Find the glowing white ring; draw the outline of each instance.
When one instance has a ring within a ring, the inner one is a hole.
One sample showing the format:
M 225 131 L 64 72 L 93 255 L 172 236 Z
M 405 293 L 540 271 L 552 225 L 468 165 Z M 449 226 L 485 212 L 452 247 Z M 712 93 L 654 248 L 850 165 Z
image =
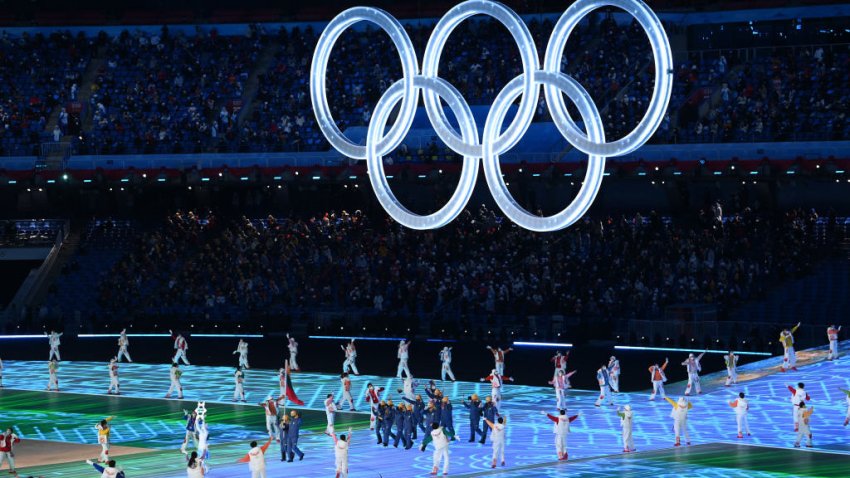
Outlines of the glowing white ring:
M 631 14 L 638 22 L 647 34 L 653 54 L 655 73 L 655 82 L 652 96 L 647 112 L 632 132 L 620 139 L 609 143 L 595 143 L 579 130 L 567 112 L 563 99 L 556 88 L 551 83 L 544 86 L 545 95 L 554 123 L 568 142 L 584 153 L 608 156 L 621 156 L 633 152 L 647 142 L 660 125 L 669 102 L 672 90 L 672 54 L 668 38 L 660 21 L 648 6 L 640 0 L 579 0 L 568 8 L 560 18 L 554 29 L 549 41 L 544 59 L 544 71 L 559 72 L 563 53 L 569 36 L 576 25 L 592 11 L 605 6 L 612 6 L 620 8 Z
M 383 29 L 390 37 L 397 49 L 401 60 L 405 92 L 413 91 L 413 81 L 419 70 L 415 50 L 409 37 L 400 22 L 383 10 L 367 7 L 355 7 L 342 12 L 330 22 L 320 37 L 312 60 L 310 86 L 311 98 L 317 119 L 318 125 L 329 142 L 336 150 L 353 159 L 366 159 L 366 148 L 350 141 L 338 128 L 331 114 L 326 92 L 327 64 L 334 45 L 344 31 L 356 23 L 363 21 L 371 22 Z M 412 125 L 417 105 L 417 95 L 409 94 L 403 98 L 398 120 L 382 140 L 378 152 L 385 154 L 393 150 L 400 144 Z
M 446 225 L 458 216 L 470 199 L 476 183 L 479 169 L 479 158 L 475 156 L 465 156 L 459 182 L 455 192 L 445 206 L 432 214 L 423 216 L 412 213 L 399 202 L 389 187 L 383 165 L 383 157 L 378 152 L 378 146 L 390 115 L 398 101 L 403 98 L 405 84 L 400 79 L 388 89 L 378 102 L 368 129 L 366 145 L 367 153 L 367 167 L 371 184 L 378 200 L 390 216 L 398 222 L 410 228 L 420 230 L 433 229 Z M 457 90 L 443 79 L 418 76 L 414 81 L 414 86 L 425 91 L 431 91 L 445 99 L 455 115 L 461 128 L 462 141 L 471 139 L 476 147 L 478 141 L 474 118 L 468 105 Z
M 469 0 L 454 7 L 439 21 L 427 45 L 420 75 L 411 41 L 399 22 L 382 10 L 358 6 L 345 11 L 332 20 L 318 42 L 311 69 L 311 97 L 320 129 L 333 147 L 350 158 L 367 160 L 371 183 L 380 203 L 395 220 L 412 229 L 430 229 L 443 226 L 455 218 L 468 203 L 477 179 L 479 157 L 483 160 L 487 183 L 497 205 L 511 219 L 525 229 L 542 232 L 558 230 L 571 225 L 586 213 L 599 191 L 604 173 L 605 158 L 631 153 L 644 144 L 660 125 L 672 92 L 672 55 L 666 34 L 656 15 L 640 0 L 579 0 L 565 11 L 553 30 L 541 70 L 534 42 L 526 26 L 513 11 L 501 4 L 487 0 Z M 654 58 L 656 75 L 653 93 L 647 112 L 635 129 L 619 140 L 606 143 L 599 113 L 588 93 L 572 78 L 559 70 L 567 39 L 578 22 L 591 11 L 604 6 L 616 6 L 632 14 L 648 35 Z M 510 195 L 501 174 L 498 157 L 517 144 L 532 122 L 540 85 L 542 85 L 556 126 L 568 142 L 589 156 L 587 176 L 576 198 L 561 212 L 549 217 L 534 216 L 520 206 Z M 334 44 L 344 30 L 360 20 L 375 23 L 389 34 L 399 53 L 404 77 L 390 87 L 378 102 L 370 123 L 365 147 L 352 143 L 337 127 L 330 112 L 326 94 L 327 63 Z M 497 97 L 485 123 L 483 140 L 479 141 L 475 122 L 468 104 L 456 89 L 437 76 L 440 57 L 447 38 L 459 23 L 477 13 L 490 16 L 506 26 L 517 43 L 524 68 L 523 74 L 510 81 Z M 438 135 L 449 148 L 465 157 L 460 182 L 449 202 L 435 213 L 424 216 L 413 214 L 401 205 L 390 189 L 383 168 L 382 156 L 396 148 L 412 127 L 420 89 L 423 93 L 426 111 Z M 579 109 L 588 132 L 581 132 L 567 111 L 561 93 L 566 94 Z M 501 127 L 510 105 L 521 96 L 518 115 L 502 133 Z M 439 99 L 444 99 L 457 117 L 460 133 L 451 128 Z M 397 122 L 384 134 L 391 111 L 401 101 Z
M 502 175 L 498 155 L 495 149 L 495 138 L 499 133 L 504 119 L 511 105 L 521 93 L 519 76 L 506 85 L 496 98 L 485 125 L 483 133 L 483 166 L 488 186 L 501 210 L 516 224 L 526 229 L 538 232 L 548 232 L 563 229 L 578 221 L 589 209 L 600 188 L 605 169 L 605 156 L 589 155 L 586 176 L 577 195 L 569 205 L 558 213 L 547 217 L 537 216 L 529 212 L 517 203 L 509 191 Z M 601 143 L 605 142 L 603 125 L 598 110 L 588 94 L 573 78 L 562 74 L 538 70 L 534 75 L 534 82 L 555 87 L 567 94 L 576 104 L 588 130 L 589 140 Z
M 539 69 L 539 60 L 532 35 L 523 21 L 515 12 L 502 4 L 486 0 L 469 0 L 458 5 L 447 12 L 436 25 L 426 46 L 422 67 L 422 75 L 426 77 L 437 77 L 440 58 L 446 42 L 452 31 L 464 20 L 475 15 L 484 15 L 489 16 L 503 24 L 510 32 L 517 44 L 524 71 L 529 72 Z M 535 84 L 531 75 L 523 75 L 522 96 L 518 112 L 511 125 L 498 139 L 500 152 L 508 150 L 520 140 L 524 124 L 532 123 L 539 94 L 539 86 Z M 475 150 L 467 145 L 453 141 L 457 136 L 452 133 L 452 138 L 442 137 L 441 131 L 453 131 L 449 124 L 437 95 L 425 89 L 423 93 L 426 111 L 431 122 L 441 139 L 453 150 L 459 154 L 481 156 L 480 148 Z

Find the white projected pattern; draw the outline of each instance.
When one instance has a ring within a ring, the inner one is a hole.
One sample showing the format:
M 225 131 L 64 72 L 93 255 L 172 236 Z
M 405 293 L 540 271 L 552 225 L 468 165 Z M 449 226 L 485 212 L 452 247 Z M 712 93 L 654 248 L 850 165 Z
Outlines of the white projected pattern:
M 357 7 L 346 10 L 332 20 L 319 39 L 311 66 L 311 98 L 319 126 L 331 145 L 339 152 L 353 159 L 366 160 L 370 181 L 380 203 L 392 218 L 406 227 L 421 230 L 442 227 L 457 217 L 469 201 L 478 176 L 479 160 L 483 161 L 486 182 L 498 206 L 506 216 L 521 227 L 538 232 L 556 231 L 570 226 L 586 213 L 600 189 L 606 158 L 629 154 L 645 144 L 660 124 L 670 99 L 672 84 L 672 58 L 668 38 L 657 16 L 640 0 L 579 0 L 567 9 L 556 24 L 547 46 L 542 70 L 531 33 L 518 15 L 506 6 L 489 0 L 469 0 L 454 7 L 438 22 L 427 44 L 420 72 L 412 42 L 399 21 L 378 8 Z M 635 129 L 618 141 L 606 142 L 599 112 L 587 91 L 574 79 L 560 71 L 563 52 L 572 29 L 591 11 L 606 6 L 619 7 L 634 16 L 648 36 L 654 57 L 655 84 L 648 110 Z M 365 146 L 353 143 L 338 128 L 331 113 L 326 92 L 327 65 L 335 42 L 347 28 L 360 21 L 371 22 L 387 32 L 398 50 L 404 77 L 391 85 L 377 103 L 369 125 Z M 571 145 L 589 156 L 586 177 L 576 197 L 565 209 L 549 217 L 536 216 L 517 203 L 508 190 L 501 173 L 499 157 L 518 143 L 532 122 L 541 85 L 557 129 Z M 443 48 L 451 32 L 465 19 L 478 14 L 492 17 L 508 29 L 518 46 L 524 72 L 509 82 L 497 96 L 489 112 L 480 138 L 470 107 L 456 88 L 438 76 L 438 67 Z M 448 203 L 436 212 L 425 216 L 412 213 L 399 202 L 388 186 L 382 158 L 399 146 L 413 124 L 421 89 L 427 114 L 438 136 L 450 149 L 464 157 L 459 183 Z M 578 109 L 587 130 L 584 134 L 568 113 L 562 94 L 567 95 Z M 517 114 L 509 126 L 500 133 L 509 108 L 518 97 L 520 101 Z M 442 97 L 459 122 L 459 133 L 451 126 L 440 103 Z M 389 115 L 400 101 L 397 121 L 386 131 Z

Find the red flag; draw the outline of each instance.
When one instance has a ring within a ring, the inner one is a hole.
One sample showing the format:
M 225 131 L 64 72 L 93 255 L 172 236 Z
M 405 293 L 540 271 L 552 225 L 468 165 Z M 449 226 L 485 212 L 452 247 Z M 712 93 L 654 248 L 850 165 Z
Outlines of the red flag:
M 296 405 L 303 406 L 304 402 L 298 398 L 292 386 L 290 368 L 288 359 L 285 363 L 285 381 L 284 379 L 285 387 L 285 398 L 292 402 L 292 403 Z

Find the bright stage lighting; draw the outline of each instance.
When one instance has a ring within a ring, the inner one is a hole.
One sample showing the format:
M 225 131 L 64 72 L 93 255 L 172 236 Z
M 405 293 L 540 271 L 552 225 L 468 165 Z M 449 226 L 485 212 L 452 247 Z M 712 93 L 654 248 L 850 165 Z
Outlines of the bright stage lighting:
M 614 349 L 619 350 L 648 351 L 669 352 L 696 353 L 706 352 L 709 353 L 728 354 L 729 350 L 715 350 L 697 349 L 677 348 L 655 347 L 629 346 L 615 346 Z M 772 354 L 767 352 L 735 351 L 733 352 L 737 355 L 766 356 L 772 356 Z
M 254 334 L 218 334 L 190 333 L 189 336 L 195 338 L 262 338 L 264 335 Z M 126 334 L 127 337 L 141 337 L 148 338 L 152 337 L 171 338 L 171 334 L 159 333 L 139 333 L 137 334 Z M 120 336 L 120 334 L 79 334 L 77 338 L 98 338 L 111 337 L 116 338 Z
M 543 347 L 556 348 L 569 348 L 574 345 L 570 343 L 559 343 L 537 342 L 533 342 L 517 341 L 512 344 L 514 346 Z
M 355 339 L 359 341 L 397 341 L 408 340 L 400 337 L 365 337 L 343 336 L 330 336 L 312 335 L 307 337 L 310 339 L 317 339 L 340 340 L 350 340 Z

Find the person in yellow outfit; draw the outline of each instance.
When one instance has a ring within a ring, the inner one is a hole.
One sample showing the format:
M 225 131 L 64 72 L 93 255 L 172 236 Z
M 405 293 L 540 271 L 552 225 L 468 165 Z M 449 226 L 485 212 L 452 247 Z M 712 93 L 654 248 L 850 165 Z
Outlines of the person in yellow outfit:
M 109 454 L 109 438 L 111 429 L 109 423 L 114 417 L 110 416 L 100 421 L 95 427 L 97 431 L 97 436 L 98 442 L 101 446 L 102 450 L 98 461 L 105 464 L 109 459 L 108 452 Z
M 680 436 L 684 433 L 686 445 L 690 445 L 690 441 L 687 426 L 687 421 L 688 411 L 693 408 L 692 403 L 681 397 L 677 403 L 668 397 L 663 398 L 674 407 L 670 417 L 674 420 L 675 446 L 677 447 L 681 445 Z
M 792 329 L 784 329 L 780 334 L 779 340 L 784 349 L 784 354 L 783 363 L 781 367 L 781 371 L 784 372 L 789 369 L 796 371 L 796 355 L 794 347 L 794 339 L 793 335 L 800 326 L 800 321 Z

